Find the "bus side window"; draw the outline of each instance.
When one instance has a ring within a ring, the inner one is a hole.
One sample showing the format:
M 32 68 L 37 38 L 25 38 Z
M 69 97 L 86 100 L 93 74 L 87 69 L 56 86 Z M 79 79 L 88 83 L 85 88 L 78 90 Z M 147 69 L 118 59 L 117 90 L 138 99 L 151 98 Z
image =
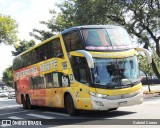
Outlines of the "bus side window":
M 53 80 L 53 73 L 47 73 L 49 74 L 45 74 L 46 88 L 53 88 L 54 87 Z
M 66 49 L 67 52 L 71 51 L 70 44 L 70 34 L 68 33 L 64 35 L 63 34 L 63 38 Z
M 82 46 L 80 42 L 80 38 L 78 32 L 77 31 L 73 31 L 71 34 L 71 38 L 70 36 L 71 39 L 71 43 L 70 41 L 71 45 L 71 50 L 73 51 L 82 49 Z
M 53 54 L 52 57 L 64 58 L 62 57 L 64 57 L 61 44 L 60 41 L 60 40 L 61 39 L 57 38 L 51 41 L 53 42 L 51 43 L 50 44 L 51 51 L 50 49 L 51 52 L 49 53 Z
M 79 34 L 78 35 L 78 31 L 72 31 L 72 32 L 64 34 L 63 37 L 64 42 L 67 52 L 78 50 L 81 50 L 82 48 L 82 46 Z
M 53 72 L 51 73 L 45 74 L 46 88 L 52 88 L 63 87 L 67 87 L 71 84 L 70 83 L 68 75 L 61 72 Z

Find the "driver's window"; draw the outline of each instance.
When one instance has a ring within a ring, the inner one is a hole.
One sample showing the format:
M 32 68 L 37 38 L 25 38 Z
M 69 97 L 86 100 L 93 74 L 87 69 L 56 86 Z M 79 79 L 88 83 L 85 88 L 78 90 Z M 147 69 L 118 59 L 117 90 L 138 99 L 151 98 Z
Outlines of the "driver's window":
M 79 35 L 78 31 L 74 30 L 76 31 L 74 31 L 67 33 L 66 33 L 62 35 L 63 37 L 63 39 L 67 52 L 79 50 L 83 49 L 82 48 L 81 40 Z

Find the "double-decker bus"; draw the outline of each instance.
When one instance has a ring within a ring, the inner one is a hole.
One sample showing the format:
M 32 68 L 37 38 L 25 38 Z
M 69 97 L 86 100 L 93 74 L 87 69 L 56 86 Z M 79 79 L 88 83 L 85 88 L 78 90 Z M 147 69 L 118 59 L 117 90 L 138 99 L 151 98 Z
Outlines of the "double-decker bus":
M 22 53 L 15 58 L 13 62 L 14 77 L 14 81 L 16 93 L 16 102 L 23 105 L 23 108 L 30 109 L 34 106 L 45 106 L 57 108 L 65 108 L 68 114 L 74 115 L 79 110 L 115 110 L 119 107 L 140 104 L 143 102 L 143 98 L 142 85 L 139 78 L 139 70 L 137 56 L 137 51 L 142 51 L 146 54 L 148 62 L 151 63 L 151 55 L 146 49 L 140 48 L 134 48 L 127 32 L 123 27 L 111 25 L 88 25 L 84 26 L 73 27 L 63 31 L 55 36 L 50 38 L 39 44 Z

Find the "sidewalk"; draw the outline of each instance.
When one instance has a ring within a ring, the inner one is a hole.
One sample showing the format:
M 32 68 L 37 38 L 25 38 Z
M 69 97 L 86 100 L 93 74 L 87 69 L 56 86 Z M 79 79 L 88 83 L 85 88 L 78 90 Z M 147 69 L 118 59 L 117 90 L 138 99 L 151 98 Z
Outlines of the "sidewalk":
M 150 90 L 153 91 L 159 91 L 160 93 L 160 84 L 156 85 L 150 85 Z M 149 85 L 143 85 L 143 88 L 142 86 L 143 91 L 149 91 L 148 86 Z
M 148 85 L 143 85 L 142 90 L 143 88 L 144 97 L 145 99 L 155 97 L 160 97 L 160 85 L 150 85 L 150 91 L 149 93 Z

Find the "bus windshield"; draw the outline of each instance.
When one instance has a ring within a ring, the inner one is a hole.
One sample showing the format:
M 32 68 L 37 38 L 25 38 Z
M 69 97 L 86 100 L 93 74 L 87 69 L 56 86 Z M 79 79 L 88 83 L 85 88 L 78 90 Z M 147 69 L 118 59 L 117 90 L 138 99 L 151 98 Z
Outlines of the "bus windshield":
M 136 56 L 132 56 L 134 57 L 130 57 L 121 59 L 106 59 L 94 58 L 94 68 L 90 71 L 92 71 L 93 85 L 99 85 L 103 88 L 123 88 L 134 85 L 134 83 L 137 83 L 139 78 L 139 71 L 138 64 Z
M 81 30 L 82 32 L 86 47 L 87 50 L 115 50 L 132 48 L 132 44 L 128 34 L 126 30 L 122 28 L 106 28 L 108 29 L 102 28 L 89 28 L 87 29 L 83 29 Z

